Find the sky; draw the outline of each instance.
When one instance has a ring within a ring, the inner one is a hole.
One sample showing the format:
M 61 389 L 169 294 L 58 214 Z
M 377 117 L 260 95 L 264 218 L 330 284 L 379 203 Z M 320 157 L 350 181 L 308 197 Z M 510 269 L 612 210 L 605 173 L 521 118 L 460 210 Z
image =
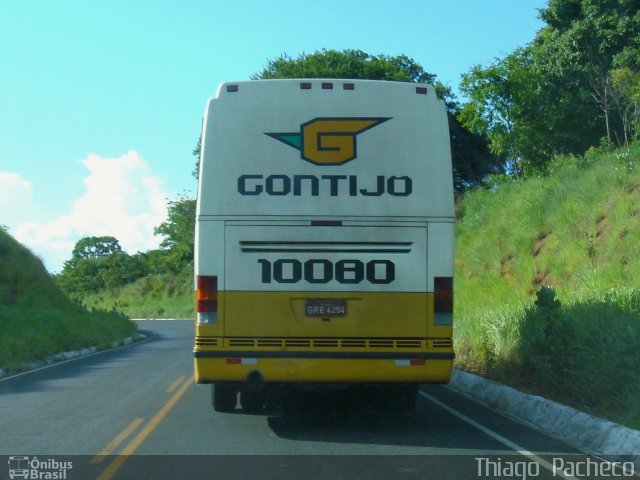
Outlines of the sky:
M 537 12 L 546 5 L 546 0 L 327 0 L 306 2 L 299 0 L 108 0 L 0 0 L 0 224 L 42 259 L 49 272 L 59 273 L 77 241 L 84 236 L 115 236 L 128 253 L 157 248 L 161 239 L 152 230 L 166 219 L 167 202 L 182 196 L 195 196 L 197 185 L 192 173 L 196 160 L 191 153 L 198 140 L 205 103 L 221 82 L 247 80 L 283 53 L 292 57 L 325 49 L 360 49 L 372 55 L 407 55 L 456 92 L 462 75 L 477 64 L 484 65 L 530 42 L 542 25 Z

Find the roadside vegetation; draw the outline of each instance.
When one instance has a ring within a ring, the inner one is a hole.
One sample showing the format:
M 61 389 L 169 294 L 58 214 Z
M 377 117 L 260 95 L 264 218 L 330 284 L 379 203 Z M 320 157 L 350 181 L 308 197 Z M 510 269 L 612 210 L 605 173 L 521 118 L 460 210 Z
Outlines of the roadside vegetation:
M 114 309 L 123 313 L 132 318 L 195 318 L 195 303 L 194 282 L 192 265 L 190 263 L 183 271 L 176 273 L 165 273 L 145 276 L 131 283 L 117 287 L 107 288 L 94 293 L 89 293 L 83 299 L 83 304 L 89 308 L 102 309 Z
M 117 239 L 109 236 L 97 237 L 86 237 L 78 241 L 73 250 L 71 259 L 65 262 L 62 272 L 56 276 L 58 284 L 75 300 L 90 309 L 116 310 L 132 318 L 193 318 L 195 314 L 195 305 L 193 271 L 195 208 L 195 199 L 182 197 L 169 202 L 167 220 L 155 228 L 155 234 L 163 238 L 159 249 L 130 255 L 123 251 Z
M 590 151 L 583 157 L 558 157 L 538 176 L 521 181 L 494 178 L 488 187 L 465 194 L 458 202 L 459 219 L 457 224 L 455 334 L 458 367 L 474 371 L 520 388 L 549 397 L 636 428 L 640 428 L 640 356 L 640 167 L 640 145 L 633 145 L 630 149 Z
M 0 333 L 0 368 L 6 371 L 18 370 L 32 362 L 45 359 L 53 354 L 92 346 L 102 348 L 134 334 L 136 330 L 136 326 L 120 313 L 100 311 L 88 311 L 74 302 L 63 292 L 46 271 L 41 261 L 4 231 L 0 228 Z

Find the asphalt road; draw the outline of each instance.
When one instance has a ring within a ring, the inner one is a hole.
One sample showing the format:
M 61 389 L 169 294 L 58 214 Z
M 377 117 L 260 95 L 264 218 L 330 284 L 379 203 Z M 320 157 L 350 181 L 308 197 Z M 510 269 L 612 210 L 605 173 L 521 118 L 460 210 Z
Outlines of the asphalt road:
M 119 479 L 129 478 L 310 479 L 561 478 L 562 468 L 567 469 L 564 478 L 606 478 L 606 464 L 580 454 L 569 446 L 481 406 L 443 386 L 423 387 L 415 413 L 408 414 L 384 414 L 365 407 L 344 406 L 345 401 L 328 397 L 308 410 L 294 413 L 279 410 L 258 415 L 215 413 L 210 404 L 210 387 L 193 384 L 193 324 L 189 321 L 141 321 L 138 328 L 151 334 L 149 341 L 44 368 L 0 381 L 0 479 L 25 467 L 24 456 L 41 478 L 82 478 Z

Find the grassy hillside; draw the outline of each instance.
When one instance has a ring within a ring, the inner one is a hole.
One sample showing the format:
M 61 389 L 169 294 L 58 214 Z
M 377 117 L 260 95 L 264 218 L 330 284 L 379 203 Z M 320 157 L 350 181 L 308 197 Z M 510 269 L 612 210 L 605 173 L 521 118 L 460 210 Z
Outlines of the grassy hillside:
M 0 228 L 0 332 L 0 368 L 11 371 L 19 368 L 26 363 L 45 358 L 56 353 L 91 346 L 106 346 L 135 332 L 135 325 L 119 313 L 89 312 L 72 302 L 59 288 L 43 267 L 41 261 L 4 231 Z
M 629 150 L 606 153 L 591 150 L 584 158 L 556 158 L 546 175 L 524 181 L 495 182 L 491 188 L 472 192 L 462 198 L 458 207 L 456 266 L 456 342 L 459 367 L 478 371 L 519 387 L 548 396 L 640 429 L 640 376 L 640 252 L 640 147 Z

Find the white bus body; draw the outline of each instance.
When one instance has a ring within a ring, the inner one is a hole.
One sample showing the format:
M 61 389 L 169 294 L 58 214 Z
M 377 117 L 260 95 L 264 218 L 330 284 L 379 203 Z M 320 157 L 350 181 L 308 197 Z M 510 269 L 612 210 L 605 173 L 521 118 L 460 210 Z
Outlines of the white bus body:
M 254 385 L 324 384 L 411 384 L 448 381 L 453 360 L 452 323 L 454 217 L 453 184 L 446 108 L 430 85 L 379 81 L 306 79 L 249 81 L 222 84 L 207 106 L 204 118 L 197 209 L 195 270 L 198 301 L 195 354 L 196 381 L 214 384 L 214 406 L 223 412 L 235 404 L 235 392 L 247 392 L 246 406 L 257 404 Z

